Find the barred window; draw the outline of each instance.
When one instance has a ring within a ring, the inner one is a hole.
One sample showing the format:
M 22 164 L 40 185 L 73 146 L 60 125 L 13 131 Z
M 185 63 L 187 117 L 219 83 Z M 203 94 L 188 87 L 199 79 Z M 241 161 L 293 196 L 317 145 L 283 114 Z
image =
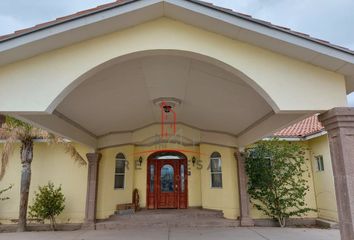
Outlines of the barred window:
M 221 161 L 221 157 L 220 153 L 216 152 L 215 152 L 211 154 L 210 161 L 211 179 L 211 187 L 214 188 L 222 188 L 222 174 Z
M 126 159 L 123 153 L 118 153 L 116 156 L 115 171 L 115 175 L 114 188 L 117 189 L 124 189 L 125 183 L 125 171 Z

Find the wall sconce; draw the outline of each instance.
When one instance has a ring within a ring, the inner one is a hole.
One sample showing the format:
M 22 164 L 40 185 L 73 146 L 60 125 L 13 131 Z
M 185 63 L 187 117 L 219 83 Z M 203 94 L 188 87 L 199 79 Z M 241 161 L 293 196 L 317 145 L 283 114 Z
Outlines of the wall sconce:
M 192 165 L 195 166 L 196 160 L 195 156 L 193 156 L 192 159 Z
M 142 166 L 143 160 L 144 159 L 140 156 L 138 160 L 139 166 Z

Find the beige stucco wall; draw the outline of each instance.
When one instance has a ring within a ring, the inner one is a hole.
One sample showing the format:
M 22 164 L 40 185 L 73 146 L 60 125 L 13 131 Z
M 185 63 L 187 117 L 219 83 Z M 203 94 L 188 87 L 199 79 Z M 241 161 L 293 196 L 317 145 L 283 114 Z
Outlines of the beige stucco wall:
M 309 144 L 311 152 L 311 159 L 315 189 L 316 198 L 318 209 L 318 214 L 320 218 L 336 221 L 338 221 L 337 207 L 336 202 L 332 164 L 331 160 L 328 139 L 328 135 L 323 136 L 319 137 L 309 140 Z M 316 161 L 315 156 L 322 155 L 324 163 L 324 171 L 317 171 L 316 165 Z
M 327 110 L 337 106 L 346 106 L 345 81 L 344 76 L 280 54 L 195 27 L 167 18 L 162 18 L 148 22 L 117 32 L 98 37 L 52 51 L 27 59 L 0 67 L 0 112 L 43 111 L 52 111 L 65 96 L 71 90 L 81 81 L 103 68 L 107 61 L 124 56 L 127 60 L 131 54 L 140 52 L 140 57 L 152 50 L 174 50 L 179 52 L 170 51 L 169 54 L 180 54 L 210 62 L 236 74 L 257 90 L 276 111 L 306 110 L 311 111 Z M 39 86 L 43 91 L 36 91 Z
M 62 190 L 66 198 L 64 211 L 57 219 L 58 222 L 73 223 L 83 221 L 85 214 L 85 209 L 87 182 L 87 166 L 80 166 L 72 160 L 68 154 L 66 154 L 62 146 L 49 146 L 45 143 L 35 143 L 34 148 L 34 158 L 32 164 L 32 177 L 30 191 L 29 204 L 31 204 L 34 195 L 34 191 L 40 186 L 44 185 L 51 181 L 57 186 L 62 185 Z M 9 219 L 18 219 L 19 196 L 21 168 L 19 152 L 19 147 L 17 147 L 13 155 L 10 159 L 9 164 L 4 177 L 0 182 L 1 189 L 13 184 L 13 188 L 4 195 L 10 197 L 10 200 L 0 201 L 0 223 L 9 223 Z M 76 145 L 80 153 L 83 157 L 88 152 L 87 148 L 80 145 Z M 3 144 L 0 144 L 0 153 L 2 150 Z

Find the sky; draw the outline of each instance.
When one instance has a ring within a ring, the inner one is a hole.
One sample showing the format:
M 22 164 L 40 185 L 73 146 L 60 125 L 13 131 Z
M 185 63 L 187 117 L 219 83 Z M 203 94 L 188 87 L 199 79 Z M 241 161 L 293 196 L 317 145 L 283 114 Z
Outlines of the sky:
M 309 34 L 314 37 L 329 41 L 335 44 L 349 48 L 354 50 L 354 0 L 255 0 L 207 0 L 216 5 L 229 8 L 239 12 L 251 15 L 256 18 L 272 22 L 274 24 L 290 28 L 297 31 Z M 102 4 L 112 2 L 112 0 L 9 0 L 0 0 L 0 35 L 7 34 L 20 29 L 28 27 L 66 15 Z M 350 105 L 354 107 L 354 92 L 349 98 Z

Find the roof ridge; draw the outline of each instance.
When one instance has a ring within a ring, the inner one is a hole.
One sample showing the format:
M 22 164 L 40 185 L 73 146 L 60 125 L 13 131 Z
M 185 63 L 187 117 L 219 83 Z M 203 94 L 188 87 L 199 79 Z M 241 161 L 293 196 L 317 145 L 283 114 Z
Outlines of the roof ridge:
M 238 17 L 245 18 L 248 20 L 252 21 L 265 26 L 268 27 L 275 28 L 281 31 L 312 41 L 339 50 L 344 51 L 351 54 L 354 54 L 354 49 L 350 49 L 346 47 L 341 46 L 319 38 L 311 36 L 312 35 L 293 30 L 290 28 L 274 24 L 268 21 L 263 20 L 256 18 L 255 18 L 251 15 L 241 13 L 234 10 L 230 8 L 221 7 L 212 3 L 206 1 L 196 0 L 185 0 L 187 1 L 194 2 L 208 7 L 208 6 L 219 10 L 232 15 L 237 15 Z
M 98 5 L 95 7 L 83 10 L 56 18 L 55 19 L 40 23 L 35 25 L 31 27 L 20 29 L 8 34 L 2 35 L 0 35 L 0 42 L 10 40 L 21 36 L 27 34 L 44 29 L 49 27 L 79 18 L 99 12 L 104 11 L 123 5 L 136 1 L 141 1 L 139 0 L 113 0 L 115 1 L 109 3 Z
M 7 34 L 0 36 L 0 43 L 19 37 L 38 31 L 60 24 L 80 18 L 103 11 L 104 11 L 127 4 L 137 1 L 143 1 L 141 0 L 115 0 L 115 1 L 97 6 L 95 7 L 83 10 L 67 15 L 42 23 L 26 28 L 18 30 L 12 33 Z M 354 50 L 349 49 L 349 48 L 337 45 L 325 40 L 320 39 L 307 34 L 292 30 L 293 29 L 273 24 L 270 22 L 255 18 L 250 15 L 238 12 L 232 9 L 219 6 L 209 2 L 198 0 L 184 0 L 207 7 L 211 8 L 215 10 L 219 11 L 256 23 L 266 27 L 275 29 L 310 41 L 341 51 L 354 55 Z

